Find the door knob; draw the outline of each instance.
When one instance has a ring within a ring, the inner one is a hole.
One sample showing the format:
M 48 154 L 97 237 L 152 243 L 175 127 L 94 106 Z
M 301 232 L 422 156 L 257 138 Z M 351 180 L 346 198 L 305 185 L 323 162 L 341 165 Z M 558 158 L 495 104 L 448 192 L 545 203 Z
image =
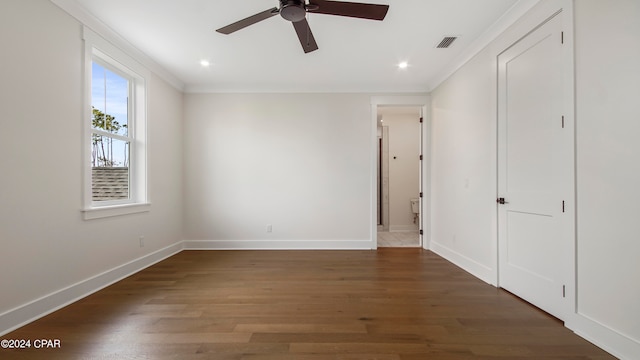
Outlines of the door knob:
M 502 197 L 501 197 L 497 199 L 497 203 L 502 204 L 508 204 L 508 202 L 504 200 L 506 199 Z

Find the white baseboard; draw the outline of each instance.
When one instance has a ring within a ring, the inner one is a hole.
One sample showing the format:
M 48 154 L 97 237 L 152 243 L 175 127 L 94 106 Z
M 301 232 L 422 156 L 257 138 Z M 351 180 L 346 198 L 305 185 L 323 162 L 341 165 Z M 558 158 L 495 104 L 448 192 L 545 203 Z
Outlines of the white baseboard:
M 4 335 L 14 330 L 51 313 L 102 289 L 118 281 L 144 269 L 183 250 L 183 243 L 179 242 L 129 262 L 77 283 L 10 310 L 4 313 L 0 314 L 0 336 Z
M 389 232 L 410 232 L 417 231 L 419 230 L 417 225 L 390 225 L 389 230 Z
M 431 240 L 429 248 L 432 251 L 442 257 L 476 277 L 492 285 L 496 285 L 494 270 L 447 247 L 442 245 L 435 241 Z
M 309 241 L 287 240 L 184 240 L 184 250 L 371 250 L 373 245 L 372 240 L 319 240 Z
M 619 359 L 628 360 L 638 359 L 640 352 L 640 341 L 626 336 L 595 320 L 581 314 L 575 314 L 570 320 L 565 323 L 565 326 L 573 331 L 580 336 L 597 346 L 608 352 Z

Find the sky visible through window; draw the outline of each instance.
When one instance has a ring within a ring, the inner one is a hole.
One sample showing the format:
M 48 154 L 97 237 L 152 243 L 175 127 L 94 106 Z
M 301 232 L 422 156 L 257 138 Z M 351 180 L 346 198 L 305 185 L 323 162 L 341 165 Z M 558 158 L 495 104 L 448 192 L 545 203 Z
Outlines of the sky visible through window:
M 92 101 L 92 127 L 118 135 L 127 136 L 129 129 L 128 109 L 129 81 L 125 78 L 109 70 L 93 61 L 92 66 L 92 87 L 91 91 Z M 129 147 L 126 142 L 105 137 L 99 137 L 94 134 L 92 138 L 93 166 L 106 166 L 129 167 Z

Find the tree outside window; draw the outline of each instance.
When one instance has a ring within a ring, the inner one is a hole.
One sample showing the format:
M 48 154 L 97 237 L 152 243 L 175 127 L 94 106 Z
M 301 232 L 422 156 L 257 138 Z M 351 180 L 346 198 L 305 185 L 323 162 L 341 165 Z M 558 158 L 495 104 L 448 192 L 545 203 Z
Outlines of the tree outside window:
M 111 167 L 118 166 L 129 167 L 129 159 L 128 146 L 118 148 L 118 146 L 113 143 L 118 141 L 110 137 L 92 133 L 92 167 Z M 117 133 L 122 128 L 127 128 L 126 124 L 121 125 L 112 115 L 106 114 L 92 106 L 92 127 L 96 129 L 100 129 L 110 133 Z M 122 153 L 118 161 L 114 155 L 114 146 L 116 151 L 121 151 Z

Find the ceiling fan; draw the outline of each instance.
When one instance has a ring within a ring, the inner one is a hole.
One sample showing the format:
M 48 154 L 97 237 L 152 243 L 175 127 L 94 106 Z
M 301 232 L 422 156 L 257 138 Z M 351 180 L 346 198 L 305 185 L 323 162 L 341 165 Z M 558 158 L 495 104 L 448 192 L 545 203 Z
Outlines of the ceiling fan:
M 307 13 L 334 15 L 383 21 L 390 6 L 386 5 L 324 0 L 279 0 L 280 4 L 279 8 L 275 7 L 261 12 L 216 30 L 218 32 L 224 34 L 229 34 L 269 18 L 278 14 L 283 18 L 291 22 L 296 32 L 305 53 L 309 53 L 318 49 L 317 45 L 306 18 Z

